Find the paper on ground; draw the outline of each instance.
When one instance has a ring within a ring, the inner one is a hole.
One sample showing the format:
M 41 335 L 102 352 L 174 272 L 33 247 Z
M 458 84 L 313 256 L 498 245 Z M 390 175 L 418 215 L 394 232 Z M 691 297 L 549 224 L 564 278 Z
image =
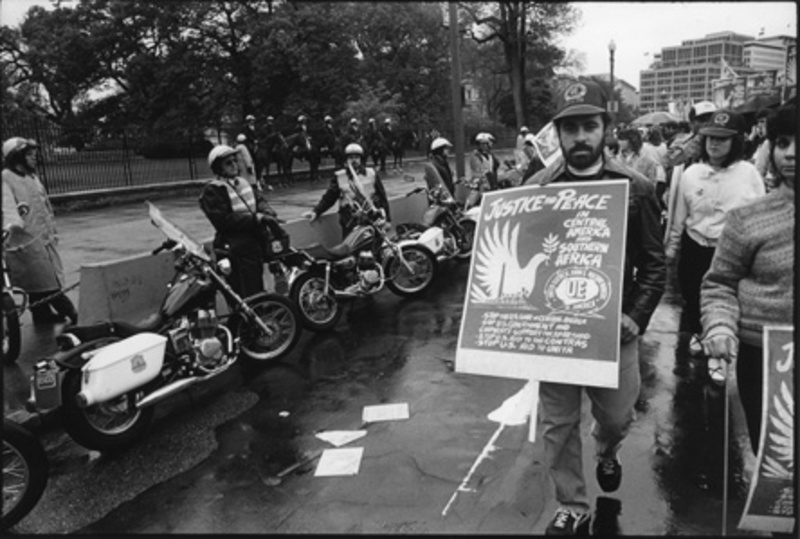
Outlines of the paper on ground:
M 366 430 L 357 430 L 355 431 L 327 431 L 316 434 L 316 437 L 330 443 L 336 447 L 343 446 L 366 435 Z
M 321 456 L 314 475 L 319 477 L 324 476 L 341 476 L 356 475 L 359 470 L 364 447 L 356 448 L 326 449 Z
M 362 418 L 364 422 L 372 422 L 383 421 L 402 420 L 410 418 L 409 413 L 408 403 L 398 403 L 394 404 L 389 404 L 368 406 L 364 406 Z

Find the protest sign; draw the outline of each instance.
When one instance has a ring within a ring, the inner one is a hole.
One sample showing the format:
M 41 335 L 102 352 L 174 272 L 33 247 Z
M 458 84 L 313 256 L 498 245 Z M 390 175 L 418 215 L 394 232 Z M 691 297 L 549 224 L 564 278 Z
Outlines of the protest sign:
M 628 182 L 624 180 L 559 183 L 542 186 L 536 185 L 485 193 L 478 222 L 456 357 L 456 372 L 604 387 L 617 387 L 618 373 L 621 303 L 628 202 Z
M 560 143 L 556 128 L 553 122 L 549 122 L 534 136 L 534 147 L 539 158 L 546 167 L 550 165 L 561 155 Z
M 794 332 L 792 326 L 764 327 L 764 365 L 762 418 L 757 463 L 752 477 L 749 494 L 739 526 L 742 529 L 789 533 L 794 529 L 796 516 L 795 510 L 794 473 L 794 372 L 793 360 Z

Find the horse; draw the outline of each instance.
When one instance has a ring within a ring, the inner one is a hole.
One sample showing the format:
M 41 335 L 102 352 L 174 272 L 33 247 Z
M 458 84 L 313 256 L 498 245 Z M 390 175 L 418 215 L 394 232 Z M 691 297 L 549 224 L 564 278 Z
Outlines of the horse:
M 368 131 L 364 136 L 366 144 L 365 152 L 367 156 L 372 157 L 374 168 L 384 172 L 386 167 L 386 156 L 389 152 L 386 142 L 382 133 L 377 130 L 373 132 Z
M 279 131 L 273 131 L 266 136 L 258 147 L 256 159 L 260 166 L 261 174 L 260 180 L 268 182 L 270 165 L 274 162 L 276 166 L 276 176 L 279 184 L 288 182 L 287 175 L 287 171 L 291 169 L 287 161 L 288 149 L 288 145 L 286 141 Z
M 411 129 L 406 129 L 395 135 L 390 148 L 393 156 L 393 169 L 402 169 L 405 151 L 409 149 L 418 149 L 419 141 L 418 137 L 415 131 Z
M 286 169 L 289 184 L 293 184 L 292 167 L 295 158 L 307 161 L 309 165 L 310 181 L 315 182 L 318 178 L 318 172 L 321 159 L 321 155 L 318 146 L 312 137 L 306 132 L 299 131 L 285 138 L 287 147 L 286 156 Z

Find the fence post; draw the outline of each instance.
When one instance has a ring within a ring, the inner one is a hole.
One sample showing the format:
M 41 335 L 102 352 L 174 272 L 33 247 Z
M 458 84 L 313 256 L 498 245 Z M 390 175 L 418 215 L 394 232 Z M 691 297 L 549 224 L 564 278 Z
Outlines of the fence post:
M 190 179 L 192 180 L 197 179 L 196 168 L 194 160 L 194 138 L 191 134 L 189 137 L 188 150 L 189 169 Z
M 126 185 L 131 186 L 133 185 L 132 176 L 132 168 L 130 160 L 130 156 L 127 138 L 127 129 L 123 128 L 122 132 L 123 138 L 123 159 Z

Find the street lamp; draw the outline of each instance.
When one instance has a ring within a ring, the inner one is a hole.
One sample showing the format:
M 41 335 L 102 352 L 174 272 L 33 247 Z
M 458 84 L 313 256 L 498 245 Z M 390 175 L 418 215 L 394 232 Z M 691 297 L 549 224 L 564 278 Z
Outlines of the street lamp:
M 616 48 L 616 45 L 613 39 L 609 42 L 608 46 L 610 62 L 610 80 L 611 94 L 609 102 L 609 112 L 613 114 L 616 110 L 615 94 L 614 91 L 615 87 L 614 74 L 614 56 Z

